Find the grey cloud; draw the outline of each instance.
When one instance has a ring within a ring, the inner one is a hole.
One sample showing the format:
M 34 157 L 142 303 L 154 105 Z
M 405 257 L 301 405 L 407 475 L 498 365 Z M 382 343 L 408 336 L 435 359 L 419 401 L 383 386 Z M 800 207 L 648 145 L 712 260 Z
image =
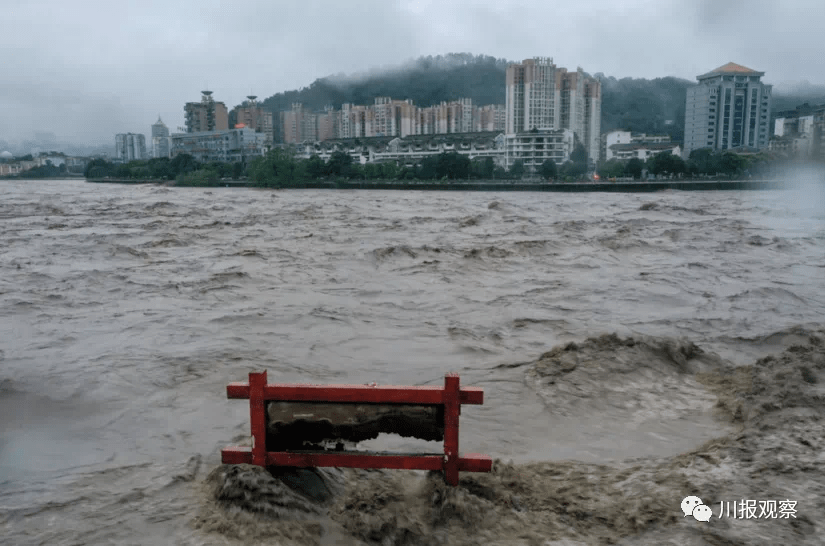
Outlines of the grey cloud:
M 59 139 L 112 142 L 115 132 L 147 132 L 159 113 L 173 131 L 183 123 L 183 104 L 196 99 L 206 84 L 231 108 L 251 92 L 261 97 L 304 86 L 330 74 L 366 72 L 375 67 L 389 67 L 420 56 L 464 52 L 517 60 L 535 56 L 551 56 L 562 66 L 621 77 L 695 76 L 731 60 L 765 72 L 768 83 L 808 80 L 814 84 L 825 83 L 825 58 L 821 54 L 820 38 L 825 16 L 820 1 L 791 0 L 781 3 L 747 0 L 685 2 L 674 0 L 583 0 L 550 3 L 521 1 L 459 0 L 434 2 L 376 0 L 354 3 L 312 0 L 298 2 L 181 0 L 118 4 L 100 0 L 72 4 L 55 0 L 33 0 L 6 10 L 0 48 L 4 53 L 4 81 L 0 88 L 0 138 L 10 143 L 31 139 L 35 130 L 53 132 Z

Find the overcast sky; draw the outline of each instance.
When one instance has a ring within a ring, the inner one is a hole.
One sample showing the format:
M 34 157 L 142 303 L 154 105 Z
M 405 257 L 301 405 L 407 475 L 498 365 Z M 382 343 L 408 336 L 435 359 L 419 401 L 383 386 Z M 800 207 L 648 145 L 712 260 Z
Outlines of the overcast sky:
M 688 79 L 731 61 L 765 72 L 764 82 L 780 86 L 795 82 L 825 83 L 825 47 L 821 38 L 825 22 L 825 3 L 821 0 L 631 0 L 519 1 L 497 0 L 361 0 L 353 3 L 336 0 L 272 1 L 175 0 L 126 2 L 91 0 L 33 0 L 6 3 L 1 16 L 0 51 L 3 55 L 0 83 L 0 140 L 12 144 L 35 138 L 113 145 L 115 132 L 147 133 L 159 114 L 173 133 L 183 122 L 183 103 L 200 100 L 200 91 L 207 87 L 231 109 L 251 93 L 264 98 L 281 91 L 303 87 L 320 77 L 396 64 L 419 56 L 466 52 L 516 60 L 538 56 L 552 56 L 557 65 L 617 77 L 680 77 Z

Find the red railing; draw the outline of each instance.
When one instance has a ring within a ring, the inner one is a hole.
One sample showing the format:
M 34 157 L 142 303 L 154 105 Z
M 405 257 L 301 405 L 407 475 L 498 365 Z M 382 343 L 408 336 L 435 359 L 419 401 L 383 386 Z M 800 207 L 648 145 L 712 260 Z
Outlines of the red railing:
M 225 465 L 246 463 L 261 466 L 332 467 L 443 470 L 446 483 L 457 486 L 459 471 L 488 472 L 492 469 L 492 460 L 488 455 L 474 454 L 459 455 L 459 419 L 461 404 L 483 404 L 483 389 L 475 387 L 460 387 L 459 375 L 450 373 L 446 375 L 444 387 L 418 386 L 330 385 L 267 384 L 267 372 L 249 373 L 249 382 L 232 383 L 227 386 L 227 396 L 231 399 L 249 399 L 253 447 L 231 446 L 222 450 L 222 461 Z M 435 405 L 443 405 L 444 454 L 406 454 L 320 451 L 268 451 L 266 444 L 266 401 Z

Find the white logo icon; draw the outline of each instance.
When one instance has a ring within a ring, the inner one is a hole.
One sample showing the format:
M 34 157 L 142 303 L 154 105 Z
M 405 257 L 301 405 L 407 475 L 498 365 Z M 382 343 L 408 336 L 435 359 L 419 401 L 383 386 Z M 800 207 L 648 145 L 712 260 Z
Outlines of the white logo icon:
M 708 506 L 704 505 L 701 499 L 695 496 L 688 496 L 683 499 L 681 503 L 681 508 L 685 516 L 692 515 L 696 520 L 706 522 L 710 520 L 713 511 Z

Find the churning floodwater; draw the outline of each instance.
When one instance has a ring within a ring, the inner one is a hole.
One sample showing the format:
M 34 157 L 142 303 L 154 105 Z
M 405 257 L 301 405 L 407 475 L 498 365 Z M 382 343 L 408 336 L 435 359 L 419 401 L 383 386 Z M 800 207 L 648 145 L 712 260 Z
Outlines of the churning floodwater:
M 524 366 L 556 345 L 606 333 L 684 338 L 739 365 L 773 351 L 770 335 L 796 325 L 821 323 L 825 314 L 825 204 L 820 186 L 760 192 L 664 192 L 649 194 L 271 190 L 110 185 L 70 181 L 2 181 L 0 187 L 0 531 L 7 544 L 221 544 L 220 537 L 191 528 L 198 482 L 220 462 L 220 449 L 249 435 L 248 403 L 226 399 L 226 383 L 246 380 L 248 372 L 267 369 L 270 382 L 441 384 L 446 371 L 460 372 L 462 384 L 485 388 L 485 405 L 466 407 L 461 416 L 461 449 L 517 462 L 567 459 L 594 462 L 679 454 L 720 434 L 723 426 L 704 413 L 626 422 L 583 410 L 552 412 L 524 378 Z M 398 449 L 422 444 L 383 436 L 369 447 Z

